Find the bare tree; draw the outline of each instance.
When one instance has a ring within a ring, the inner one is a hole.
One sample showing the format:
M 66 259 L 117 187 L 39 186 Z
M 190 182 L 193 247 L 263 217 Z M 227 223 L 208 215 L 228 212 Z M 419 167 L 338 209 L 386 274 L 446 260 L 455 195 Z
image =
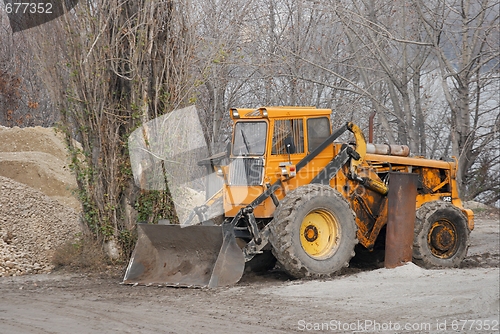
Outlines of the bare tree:
M 62 127 L 68 136 L 68 141 L 73 157 L 73 167 L 77 174 L 85 221 L 95 235 L 106 240 L 119 240 L 126 246 L 131 240 L 131 231 L 136 221 L 135 204 L 139 201 L 146 214 L 171 217 L 174 212 L 167 193 L 143 193 L 143 197 L 138 198 L 139 193 L 133 182 L 128 158 L 127 139 L 130 133 L 144 122 L 184 105 L 188 99 L 192 85 L 189 70 L 193 50 L 189 23 L 183 3 L 171 1 L 154 2 L 148 1 L 93 1 L 81 3 L 61 20 L 49 23 L 30 32 L 45 37 L 32 40 L 34 50 L 39 56 L 39 64 L 58 104 L 62 111 Z M 81 148 L 74 145 L 72 139 L 77 139 L 81 144 Z
M 365 87 L 369 91 L 373 106 L 376 111 L 390 142 L 396 141 L 391 134 L 393 128 L 388 123 L 395 123 L 397 142 L 409 145 L 412 152 L 425 155 L 427 146 L 426 139 L 424 108 L 422 104 L 423 87 L 422 80 L 424 66 L 428 60 L 430 50 L 429 45 L 422 33 L 414 6 L 411 2 L 397 1 L 389 3 L 374 0 L 345 3 L 334 3 L 334 10 L 341 20 L 342 26 L 349 41 L 349 47 L 355 59 L 355 66 L 360 74 Z
M 494 153 L 498 147 L 499 106 L 498 93 L 499 85 L 498 74 L 500 58 L 500 34 L 498 22 L 500 13 L 500 5 L 498 1 L 483 0 L 479 1 L 468 0 L 454 1 L 443 0 L 429 4 L 418 0 L 418 12 L 432 44 L 432 49 L 438 63 L 442 89 L 450 112 L 452 154 L 458 157 L 459 169 L 458 179 L 462 195 L 468 198 L 474 198 L 487 190 L 493 194 L 493 201 L 498 200 L 500 189 L 498 182 L 498 174 L 499 164 L 498 153 Z M 487 178 L 479 179 L 472 175 L 487 166 Z
M 212 0 L 193 4 L 192 16 L 194 31 L 197 37 L 196 61 L 193 73 L 196 77 L 197 95 L 196 102 L 205 121 L 205 129 L 206 139 L 214 153 L 225 148 L 222 144 L 228 137 L 227 127 L 229 119 L 226 112 L 238 102 L 238 95 L 242 91 L 241 87 L 253 75 L 245 62 L 248 58 L 246 52 L 249 48 L 246 37 L 249 27 L 248 16 L 254 9 L 255 3 L 251 1 L 245 2 L 237 2 L 226 0 Z
M 0 39 L 2 42 L 0 45 L 0 124 L 7 126 L 52 126 L 58 119 L 58 113 L 53 110 L 51 99 L 45 85 L 37 73 L 33 55 L 27 48 L 26 36 L 22 34 L 17 34 L 13 35 L 9 26 L 6 16 L 0 15 Z

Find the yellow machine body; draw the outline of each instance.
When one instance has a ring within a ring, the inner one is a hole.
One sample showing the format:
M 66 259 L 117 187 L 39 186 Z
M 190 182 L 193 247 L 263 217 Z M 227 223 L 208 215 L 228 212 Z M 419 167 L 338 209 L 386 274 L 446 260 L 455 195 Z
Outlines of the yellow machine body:
M 473 230 L 474 224 L 472 210 L 464 209 L 458 194 L 458 186 L 456 180 L 457 161 L 439 161 L 416 157 L 375 154 L 366 153 L 367 145 L 362 132 L 356 125 L 350 124 L 355 140 L 354 146 L 361 158 L 346 165 L 330 180 L 330 186 L 342 194 L 350 203 L 356 214 L 356 221 L 358 225 L 358 240 L 369 249 L 374 243 L 380 229 L 387 223 L 387 207 L 384 203 L 384 191 L 388 192 L 386 186 L 379 176 L 394 171 L 419 174 L 420 184 L 416 200 L 417 209 L 425 203 L 437 200 L 449 201 L 466 215 L 469 229 Z M 234 185 L 226 180 L 223 186 L 225 216 L 232 217 L 262 194 L 268 186 L 281 178 L 283 186 L 274 193 L 280 202 L 287 193 L 299 187 L 310 183 L 313 179 L 340 151 L 342 143 L 332 143 L 293 177 L 284 179 L 281 164 L 295 165 L 305 157 L 317 143 L 313 143 L 307 123 L 315 119 L 327 119 L 330 125 L 331 110 L 306 107 L 268 107 L 257 109 L 231 109 L 231 115 L 235 129 L 239 122 L 264 122 L 266 126 L 265 148 L 260 155 L 264 162 L 264 171 L 260 184 L 252 185 Z M 303 123 L 297 133 L 302 139 L 298 140 L 304 147 L 291 154 L 279 148 L 278 127 L 285 122 Z M 272 218 L 276 207 L 270 197 L 254 208 L 255 218 Z M 347 176 L 351 171 L 366 178 L 369 184 L 364 184 L 361 191 L 359 182 L 352 180 Z M 222 167 L 225 175 L 230 175 L 231 165 Z M 234 152 L 234 137 L 231 159 L 238 159 L 238 152 Z M 378 218 L 373 221 L 367 221 L 369 216 Z M 233 136 L 237 135 L 237 131 L 233 131 Z M 361 214 L 368 210 L 368 215 Z
M 370 251 L 388 220 L 388 176 L 394 172 L 418 174 L 417 193 L 415 207 L 425 209 L 426 231 L 420 236 L 416 236 L 418 252 L 428 249 L 428 254 L 416 254 L 420 257 L 426 256 L 439 266 L 456 265 L 467 251 L 469 231 L 474 227 L 473 212 L 463 208 L 458 192 L 457 177 L 457 161 L 439 161 L 409 156 L 408 146 L 400 145 L 386 145 L 366 143 L 363 133 L 357 125 L 348 122 L 338 129 L 332 130 L 330 117 L 332 110 L 310 107 L 265 107 L 257 109 L 230 109 L 233 125 L 231 148 L 226 157 L 229 163 L 216 164 L 224 154 L 206 158 L 223 180 L 223 188 L 203 205 L 192 211 L 191 219 L 198 214 L 200 224 L 193 226 L 167 226 L 139 225 L 139 239 L 124 279 L 124 283 L 180 285 L 184 286 L 211 287 L 234 284 L 241 278 L 245 264 L 271 250 L 279 261 L 288 263 L 288 273 L 303 278 L 304 272 L 315 277 L 324 277 L 347 265 L 358 242 Z M 300 220 L 291 221 L 289 211 L 282 215 L 279 210 L 284 206 L 294 210 L 291 198 L 305 208 Z M 204 212 L 215 207 L 221 207 L 221 220 L 204 219 Z M 451 224 L 450 219 L 459 220 L 461 225 Z M 293 254 L 286 250 L 291 244 L 294 248 Z M 304 200 L 301 191 L 311 196 Z M 453 258 L 460 247 L 460 255 Z M 301 252 L 301 258 L 292 258 Z

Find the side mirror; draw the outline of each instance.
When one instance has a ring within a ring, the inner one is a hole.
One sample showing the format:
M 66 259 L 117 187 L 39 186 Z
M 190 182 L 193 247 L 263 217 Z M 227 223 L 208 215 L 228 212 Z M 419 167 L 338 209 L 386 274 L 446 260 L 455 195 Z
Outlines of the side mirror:
M 290 137 L 286 137 L 284 141 L 285 145 L 286 152 L 289 154 L 294 154 L 296 151 L 295 144 L 294 146 L 293 139 Z

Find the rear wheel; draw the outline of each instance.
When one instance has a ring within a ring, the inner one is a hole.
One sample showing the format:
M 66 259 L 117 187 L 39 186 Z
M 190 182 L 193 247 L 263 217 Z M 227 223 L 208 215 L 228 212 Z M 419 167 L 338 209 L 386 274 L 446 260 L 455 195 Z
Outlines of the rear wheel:
M 440 201 L 434 201 L 422 205 L 417 211 L 415 225 L 415 234 L 413 248 L 413 261 L 420 266 L 427 268 L 440 267 L 458 267 L 465 257 L 466 257 L 469 243 L 469 232 L 467 218 L 458 208 L 451 204 Z
M 357 243 L 356 233 L 357 229 L 354 215 L 348 203 L 340 193 L 326 185 L 309 184 L 298 188 L 287 195 L 276 210 L 270 227 L 271 231 L 270 239 L 274 255 L 289 274 L 296 278 L 311 277 L 327 277 L 348 266 L 349 261 L 354 255 L 354 248 Z

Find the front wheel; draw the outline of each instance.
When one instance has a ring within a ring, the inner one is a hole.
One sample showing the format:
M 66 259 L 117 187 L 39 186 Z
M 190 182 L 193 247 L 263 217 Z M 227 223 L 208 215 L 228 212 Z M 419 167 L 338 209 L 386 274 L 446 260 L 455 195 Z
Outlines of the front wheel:
M 413 262 L 420 266 L 425 268 L 442 267 L 455 267 L 459 266 L 466 256 L 469 244 L 469 237 L 468 220 L 461 210 L 451 204 L 440 201 L 435 201 L 423 204 L 416 212 L 415 233 L 413 248 Z
M 270 226 L 270 239 L 273 249 L 273 253 L 284 269 L 292 276 L 297 278 L 312 277 L 317 278 L 330 276 L 348 265 L 349 261 L 354 255 L 354 248 L 357 243 L 356 233 L 357 229 L 354 214 L 348 203 L 340 193 L 326 185 L 310 184 L 298 188 L 288 194 L 282 201 L 276 210 Z

